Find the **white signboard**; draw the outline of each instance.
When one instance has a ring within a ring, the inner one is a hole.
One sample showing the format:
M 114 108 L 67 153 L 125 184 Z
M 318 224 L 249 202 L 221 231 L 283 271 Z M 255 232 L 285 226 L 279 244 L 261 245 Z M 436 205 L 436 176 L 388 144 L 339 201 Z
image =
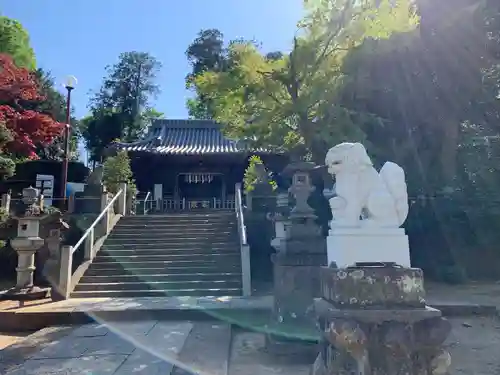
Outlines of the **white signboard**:
M 40 192 L 44 197 L 44 205 L 49 206 L 53 206 L 54 190 L 54 175 L 47 175 L 37 174 L 36 179 L 36 184 L 35 186 Z

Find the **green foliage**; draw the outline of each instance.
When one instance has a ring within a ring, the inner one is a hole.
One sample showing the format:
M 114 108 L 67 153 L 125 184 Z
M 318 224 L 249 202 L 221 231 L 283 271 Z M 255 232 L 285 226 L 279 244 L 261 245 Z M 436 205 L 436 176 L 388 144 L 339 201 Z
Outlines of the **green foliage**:
M 106 148 L 116 139 L 120 139 L 123 135 L 123 125 L 120 114 L 113 110 L 102 110 L 80 120 L 80 131 L 84 140 L 86 148 L 89 152 L 91 160 L 101 162 L 104 160 L 105 152 Z
M 161 117 L 163 114 L 150 107 L 149 103 L 150 99 L 156 97 L 160 90 L 158 85 L 155 81 L 162 64 L 148 53 L 132 51 L 120 54 L 118 63 L 106 68 L 107 75 L 104 79 L 100 89 L 91 99 L 89 106 L 91 110 L 91 114 L 80 122 L 80 131 L 87 147 L 90 152 L 90 160 L 101 162 L 104 158 L 104 150 L 113 140 L 118 138 L 125 142 L 133 142 L 143 135 L 152 120 Z
M 378 121 L 377 117 L 339 105 L 338 98 L 346 77 L 341 70 L 345 54 L 369 38 L 385 38 L 394 32 L 410 30 L 416 26 L 418 19 L 407 1 L 398 2 L 396 6 L 389 6 L 389 1 L 383 1 L 375 8 L 375 2 L 349 0 L 339 1 L 333 0 L 307 3 L 307 15 L 301 24 L 303 28 L 300 36 L 295 37 L 291 52 L 284 56 L 274 53 L 270 56 L 262 53 L 254 42 L 239 41 L 231 42 L 227 49 L 227 62 L 222 69 L 209 69 L 191 78 L 191 84 L 197 94 L 196 100 L 208 104 L 215 120 L 227 125 L 225 131 L 231 136 L 245 140 L 255 147 L 264 146 L 293 151 L 303 155 L 309 150 L 314 161 L 321 162 L 328 147 L 333 143 L 345 140 L 361 140 L 365 137 L 359 119 L 374 122 Z
M 420 1 L 421 27 L 416 31 L 396 34 L 385 40 L 368 40 L 347 55 L 343 67 L 346 78 L 339 100 L 340 104 L 357 112 L 364 111 L 384 120 L 380 123 L 368 123 L 362 127 L 368 142 L 373 145 L 380 158 L 393 160 L 404 166 L 412 193 L 434 192 L 453 182 L 461 168 L 458 155 L 461 145 L 463 124 L 476 124 L 467 130 L 467 137 L 474 137 L 473 132 L 482 127 L 481 135 L 498 135 L 498 118 L 500 103 L 496 98 L 498 91 L 495 82 L 495 68 L 499 62 L 500 43 L 487 35 L 494 35 L 493 31 L 488 29 L 494 23 L 482 14 L 499 14 L 491 8 L 484 12 L 482 0 L 452 8 L 432 2 Z
M 95 94 L 90 103 L 93 114 L 103 111 L 112 111 L 119 114 L 121 122 L 123 123 L 124 141 L 134 141 L 142 134 L 146 124 L 143 123 L 141 116 L 142 112 L 148 108 L 149 100 L 155 97 L 160 91 L 158 84 L 155 82 L 159 71 L 161 67 L 161 63 L 149 53 L 133 51 L 120 54 L 118 63 L 111 66 L 106 67 L 107 76 L 104 79 L 100 90 Z
M 15 64 L 19 67 L 23 67 L 32 70 L 37 66 L 33 49 L 31 48 L 29 34 L 18 21 L 9 18 L 5 16 L 0 16 L 0 53 L 4 53 L 12 56 Z
M 224 44 L 224 38 L 222 33 L 216 29 L 208 29 L 200 31 L 197 37 L 186 50 L 186 55 L 193 70 L 186 76 L 186 87 L 194 92 L 195 97 L 187 99 L 186 104 L 190 118 L 199 119 L 214 119 L 217 114 L 215 104 L 210 96 L 199 90 L 196 82 L 199 77 L 208 72 L 227 72 L 233 64 L 229 50 Z M 255 41 L 236 40 L 238 41 L 231 41 L 229 45 L 235 43 L 257 45 Z M 276 57 L 276 52 L 274 55 L 270 55 L 271 59 Z
M 261 158 L 256 155 L 252 155 L 249 159 L 249 164 L 245 171 L 244 178 L 244 189 L 245 193 L 253 192 L 258 184 L 265 185 L 269 185 L 269 189 L 273 191 L 277 189 L 277 185 L 275 181 L 269 178 L 264 164 Z
M 48 114 L 57 121 L 62 123 L 66 122 L 67 101 L 65 96 L 56 89 L 56 83 L 54 78 L 50 72 L 39 68 L 34 72 L 40 89 L 40 93 L 44 96 L 45 100 L 29 107 L 34 110 L 39 112 Z M 52 143 L 39 148 L 36 153 L 40 158 L 50 160 L 62 160 L 64 156 L 64 136 L 62 135 L 55 139 Z M 80 136 L 78 120 L 74 116 L 70 115 L 71 129 L 70 136 L 70 160 L 76 161 L 79 159 L 78 148 L 78 141 Z M 73 108 L 70 112 L 73 113 Z
M 104 184 L 111 193 L 115 194 L 118 192 L 120 183 L 125 181 L 128 185 L 128 190 L 131 195 L 135 196 L 137 190 L 133 179 L 133 175 L 130 164 L 130 160 L 126 151 L 120 151 L 114 156 L 107 158 L 103 166 L 103 180 Z
M 0 178 L 6 178 L 10 177 L 14 174 L 15 170 L 15 163 L 13 159 L 8 155 L 1 151 L 7 143 L 13 139 L 12 135 L 8 128 L 2 123 L 0 123 Z M 0 218 L 0 222 L 2 221 Z

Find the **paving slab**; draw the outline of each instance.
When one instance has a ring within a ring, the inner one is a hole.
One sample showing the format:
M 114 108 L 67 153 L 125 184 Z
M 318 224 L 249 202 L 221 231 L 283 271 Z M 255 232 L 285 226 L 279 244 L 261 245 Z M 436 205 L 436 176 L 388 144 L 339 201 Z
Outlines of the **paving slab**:
M 222 322 L 187 322 L 145 321 L 127 325 L 122 323 L 108 325 L 95 324 L 79 327 L 52 327 L 38 332 L 0 352 L 0 375 L 133 375 L 192 375 L 196 373 L 211 375 L 269 375 L 273 374 L 300 375 L 309 374 L 310 366 L 294 356 L 274 356 L 266 351 L 264 334 L 235 329 Z M 452 374 L 473 375 L 498 375 L 500 371 L 500 322 L 498 318 L 469 317 L 471 318 L 451 318 L 453 330 L 445 345 L 452 355 Z
M 288 356 L 273 356 L 267 353 L 265 346 L 265 338 L 263 334 L 254 332 L 242 332 L 234 336 L 232 346 L 229 373 L 232 375 L 253 375 L 257 374 L 262 375 L 280 374 L 287 375 L 310 375 L 311 365 L 297 364 L 298 359 Z
M 216 375 L 228 375 L 229 356 L 232 334 L 230 325 L 213 321 L 212 323 L 199 323 L 195 324 L 191 333 L 187 340 L 184 348 L 179 356 L 179 361 L 173 370 L 172 375 L 191 375 L 194 373 Z
M 167 322 L 158 322 L 144 335 L 139 337 L 135 342 L 138 346 L 134 352 L 126 360 L 119 368 L 114 375 L 128 375 L 132 374 L 143 375 L 163 375 L 170 374 L 181 350 L 183 349 L 185 342 L 193 327 L 193 324 L 188 322 L 173 323 Z M 122 339 L 128 339 L 126 333 Z
M 9 375 L 111 375 L 115 374 L 117 370 L 127 357 L 126 355 L 107 355 L 105 356 L 84 356 L 64 359 L 56 358 L 36 360 L 29 360 L 13 368 L 8 369 L 2 374 Z

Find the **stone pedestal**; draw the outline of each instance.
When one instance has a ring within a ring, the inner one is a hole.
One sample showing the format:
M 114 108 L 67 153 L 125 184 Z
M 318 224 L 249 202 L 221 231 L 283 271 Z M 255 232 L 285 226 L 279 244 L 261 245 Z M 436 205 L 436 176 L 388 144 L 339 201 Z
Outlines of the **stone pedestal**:
M 315 225 L 312 219 L 308 219 L 303 223 L 292 222 L 289 229 L 289 237 L 284 242 L 283 250 L 274 255 L 273 259 L 274 275 L 274 303 L 272 315 L 275 329 L 281 333 L 267 336 L 267 348 L 275 355 L 295 355 L 302 354 L 307 362 L 317 351 L 316 342 L 312 340 L 314 329 L 314 321 L 309 313 L 309 309 L 315 297 L 320 296 L 320 285 L 318 275 L 319 268 L 327 264 L 325 239 L 319 235 L 320 228 Z
M 49 255 L 44 265 L 43 273 L 44 277 L 48 280 L 51 285 L 59 285 L 60 262 L 61 240 L 61 229 L 54 229 L 49 231 L 49 235 L 45 241 L 48 249 Z
M 293 253 L 290 248 L 290 242 L 286 241 L 286 253 L 278 253 L 273 255 L 274 277 L 274 303 L 272 313 L 272 320 L 271 327 L 279 333 L 266 335 L 266 346 L 270 353 L 277 355 L 300 355 L 307 362 L 312 361 L 318 350 L 317 343 L 314 339 L 315 322 L 310 312 L 310 307 L 316 297 L 320 296 L 319 268 L 326 264 L 326 248 L 324 239 L 314 238 L 309 241 L 310 249 L 324 250 L 323 252 L 311 253 Z
M 31 237 L 29 238 L 16 238 L 11 241 L 12 248 L 17 252 L 18 256 L 17 276 L 16 289 L 20 290 L 27 289 L 32 289 L 34 281 L 35 259 L 35 252 L 43 246 L 44 240 L 39 237 Z
M 314 311 L 317 317 L 321 336 L 321 348 L 312 369 L 312 375 L 346 374 L 409 375 L 418 375 L 445 374 L 451 362 L 451 356 L 441 347 L 451 329 L 449 322 L 441 316 L 441 311 L 426 306 L 424 298 L 423 275 L 421 270 L 394 266 L 360 266 L 345 268 L 322 268 L 320 275 L 322 297 L 314 301 Z
M 328 264 L 335 262 L 336 266 L 341 267 L 348 267 L 354 265 L 358 262 L 376 262 L 395 263 L 405 267 L 410 267 L 410 255 L 408 238 L 403 228 L 381 228 L 359 227 L 337 227 L 332 224 L 327 241 Z

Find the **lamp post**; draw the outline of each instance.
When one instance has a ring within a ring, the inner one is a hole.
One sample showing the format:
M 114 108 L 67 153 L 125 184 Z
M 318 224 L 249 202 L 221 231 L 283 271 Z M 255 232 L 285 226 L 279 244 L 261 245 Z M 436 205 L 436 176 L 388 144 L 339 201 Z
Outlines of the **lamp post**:
M 70 75 L 66 79 L 64 86 L 66 88 L 67 92 L 66 122 L 64 132 L 64 150 L 62 175 L 61 177 L 62 179 L 60 195 L 61 199 L 61 208 L 64 208 L 66 204 L 66 198 L 67 182 L 68 172 L 69 154 L 70 130 L 71 122 L 70 124 L 71 101 L 71 92 L 75 87 L 77 83 L 76 77 Z

